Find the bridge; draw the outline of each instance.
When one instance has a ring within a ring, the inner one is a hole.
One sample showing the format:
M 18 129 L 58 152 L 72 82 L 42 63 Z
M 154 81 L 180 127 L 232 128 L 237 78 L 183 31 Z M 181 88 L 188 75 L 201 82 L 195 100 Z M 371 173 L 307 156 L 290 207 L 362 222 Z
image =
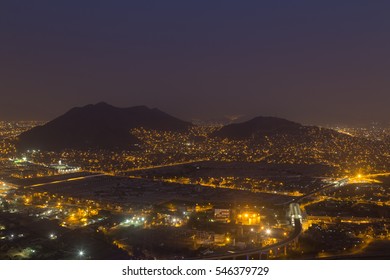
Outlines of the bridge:
M 289 206 L 288 216 L 289 214 L 291 221 L 291 223 L 294 227 L 295 225 L 295 220 L 299 220 L 302 225 L 302 213 L 300 207 L 298 203 L 291 203 Z

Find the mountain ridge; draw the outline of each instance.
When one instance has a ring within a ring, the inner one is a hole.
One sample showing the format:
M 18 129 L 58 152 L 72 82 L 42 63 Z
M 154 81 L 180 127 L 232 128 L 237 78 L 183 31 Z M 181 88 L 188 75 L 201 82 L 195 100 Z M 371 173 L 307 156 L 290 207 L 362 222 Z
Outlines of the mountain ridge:
M 18 137 L 17 146 L 18 149 L 60 150 L 69 149 L 130 149 L 140 142 L 136 137 L 130 134 L 131 129 L 141 127 L 164 131 L 186 131 L 192 124 L 174 117 L 156 108 L 149 108 L 145 106 L 137 106 L 125 108 L 121 108 L 110 105 L 104 102 L 100 102 L 96 104 L 89 104 L 82 107 L 75 107 L 69 110 L 64 114 L 41 126 L 34 127 L 30 130 L 23 133 Z

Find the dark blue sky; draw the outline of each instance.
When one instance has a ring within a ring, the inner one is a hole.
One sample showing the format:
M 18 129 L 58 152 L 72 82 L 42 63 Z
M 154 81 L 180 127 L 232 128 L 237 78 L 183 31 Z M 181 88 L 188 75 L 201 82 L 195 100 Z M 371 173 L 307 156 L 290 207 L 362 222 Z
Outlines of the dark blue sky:
M 101 101 L 125 107 L 141 104 L 158 108 L 184 119 L 198 118 L 206 119 L 228 115 L 274 115 L 309 124 L 343 123 L 358 124 L 369 121 L 390 121 L 390 1 L 229 1 L 182 1 L 130 1 L 103 1 L 1 0 L 0 5 L 0 119 L 50 119 L 73 107 Z

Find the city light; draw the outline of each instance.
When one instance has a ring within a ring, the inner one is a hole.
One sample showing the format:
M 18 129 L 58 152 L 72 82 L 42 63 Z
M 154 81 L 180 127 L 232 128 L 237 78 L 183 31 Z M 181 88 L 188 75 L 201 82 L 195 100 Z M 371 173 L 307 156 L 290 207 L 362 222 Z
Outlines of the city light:
M 320 149 L 320 139 L 312 148 L 297 143 L 289 145 L 287 138 L 280 142 L 275 138 L 267 138 L 262 146 L 243 140 L 217 140 L 210 136 L 216 129 L 202 134 L 205 143 L 183 144 L 200 135 L 203 128 L 195 128 L 189 133 L 163 132 L 138 128 L 130 132 L 144 143 L 137 151 L 108 152 L 74 151 L 28 154 L 28 162 L 0 160 L 5 174 L 0 181 L 0 210 L 11 216 L 16 213 L 26 219 L 51 221 L 46 228 L 46 240 L 33 240 L 31 246 L 39 248 L 34 256 L 25 254 L 26 258 L 40 258 L 41 252 L 74 246 L 67 232 L 76 234 L 81 230 L 86 239 L 94 240 L 96 232 L 100 235 L 102 243 L 110 243 L 103 255 L 126 253 L 137 258 L 159 258 L 147 249 L 150 241 L 161 250 L 176 246 L 186 246 L 191 255 L 184 250 L 176 254 L 181 258 L 227 256 L 234 253 L 272 248 L 272 254 L 269 258 L 293 258 L 308 249 L 330 255 L 333 249 L 334 254 L 354 248 L 362 250 L 362 240 L 369 244 L 368 238 L 373 241 L 390 239 L 389 228 L 382 224 L 384 218 L 376 216 L 376 208 L 389 207 L 386 176 L 386 164 L 389 153 L 383 153 L 383 165 L 372 164 L 368 153 L 365 159 L 354 158 L 351 150 L 347 150 L 348 161 L 355 165 L 346 167 L 344 163 L 334 162 L 333 157 L 342 152 L 333 147 L 330 151 Z M 0 239 L 10 243 L 8 257 L 19 258 L 13 249 L 36 235 L 27 227 L 14 227 L 18 222 L 17 218 L 13 221 L 0 222 Z M 63 174 L 50 165 L 59 160 L 82 166 L 82 174 Z M 317 176 L 307 175 L 304 166 L 322 162 L 335 170 Z M 290 245 L 305 239 L 297 238 L 302 234 L 308 235 L 316 245 L 296 247 Z M 77 247 L 75 251 L 69 251 L 77 259 L 91 259 L 93 255 Z M 329 245 L 329 249 L 322 246 L 316 239 L 320 235 Z M 272 169 L 258 162 L 264 157 L 272 164 Z M 69 253 L 66 249 L 55 255 L 69 259 Z M 355 208 L 364 213 L 364 217 L 355 216 Z M 289 207 L 296 204 L 296 213 L 290 214 Z M 288 245 L 276 255 L 280 243 Z M 291 167 L 292 173 L 285 172 L 286 164 Z M 232 174 L 222 172 L 229 166 Z M 59 232 L 57 225 L 67 227 Z M 348 234 L 334 236 L 337 231 Z M 273 198 L 263 204 L 264 198 Z M 21 154 L 10 158 L 22 158 Z M 297 173 L 305 176 L 290 175 Z

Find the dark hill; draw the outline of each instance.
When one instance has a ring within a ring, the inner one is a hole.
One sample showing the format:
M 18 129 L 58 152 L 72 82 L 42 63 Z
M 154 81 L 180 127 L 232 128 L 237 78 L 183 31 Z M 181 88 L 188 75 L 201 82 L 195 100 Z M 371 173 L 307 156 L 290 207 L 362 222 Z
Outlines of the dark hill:
M 212 135 L 220 138 L 237 139 L 245 139 L 263 136 L 271 136 L 281 134 L 297 134 L 302 133 L 306 128 L 300 124 L 283 119 L 274 117 L 257 117 L 245 122 L 232 124 L 224 126 Z
M 326 129 L 313 126 L 305 126 L 298 123 L 280 118 L 272 117 L 257 117 L 246 122 L 238 123 L 227 125 L 216 131 L 211 135 L 220 138 L 225 138 L 233 140 L 246 140 L 244 139 L 260 140 L 264 138 L 265 136 L 273 138 L 281 136 L 286 136 L 289 140 L 303 141 L 313 139 L 313 137 L 322 137 L 323 140 L 334 138 L 348 138 L 349 136 L 344 135 L 330 129 Z
M 19 150 L 33 149 L 48 150 L 79 149 L 130 149 L 140 141 L 129 132 L 132 128 L 142 127 L 162 131 L 184 131 L 189 128 L 193 124 L 181 120 L 167 114 L 157 109 L 151 109 L 145 106 L 141 106 L 126 108 L 118 108 L 102 102 L 95 105 L 89 105 L 82 107 L 77 107 L 72 109 L 63 115 L 53 120 L 42 126 L 39 126 L 21 134 L 18 139 L 17 146 Z

